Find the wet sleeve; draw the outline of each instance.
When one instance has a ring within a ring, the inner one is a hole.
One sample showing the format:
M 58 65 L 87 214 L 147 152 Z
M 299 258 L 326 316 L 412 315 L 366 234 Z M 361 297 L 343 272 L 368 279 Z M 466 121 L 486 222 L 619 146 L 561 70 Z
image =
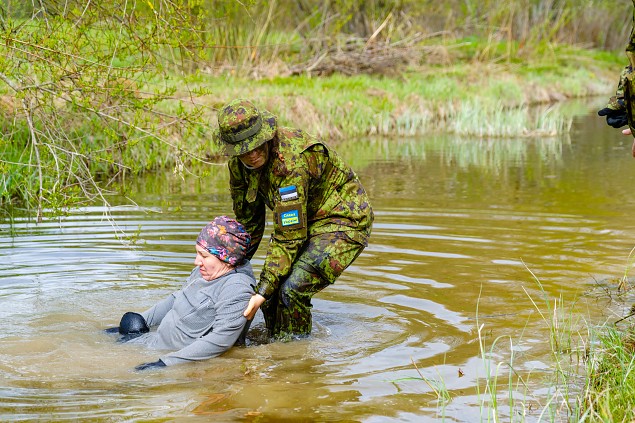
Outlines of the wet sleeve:
M 264 202 L 261 198 L 255 197 L 251 203 L 247 195 L 249 187 L 248 179 L 240 167 L 242 165 L 235 160 L 228 163 L 230 174 L 230 188 L 233 205 L 233 210 L 237 220 L 242 224 L 251 237 L 251 245 L 247 253 L 247 259 L 251 259 L 257 250 L 264 234 L 266 211 Z
M 300 250 L 307 238 L 307 198 L 310 179 L 309 167 L 306 161 L 306 157 L 302 156 L 303 160 L 302 165 L 298 166 L 287 176 L 282 179 L 278 189 L 295 189 L 298 198 L 282 198 L 280 194 L 277 194 L 273 212 L 274 222 L 274 229 L 268 247 L 267 253 L 256 291 L 261 295 L 268 299 L 278 287 L 282 279 L 289 275 L 293 264 Z
M 211 331 L 207 334 L 197 339 L 191 344 L 178 351 L 164 355 L 160 358 L 167 366 L 188 362 L 204 360 L 218 356 L 232 347 L 239 337 L 247 321 L 243 314 L 253 293 L 249 285 L 244 283 L 232 283 L 223 288 L 215 306 L 216 312 Z
M 165 316 L 171 309 L 174 303 L 175 299 L 175 294 L 173 293 L 149 309 L 142 313 L 141 313 L 146 322 L 146 324 L 150 327 L 159 325 Z

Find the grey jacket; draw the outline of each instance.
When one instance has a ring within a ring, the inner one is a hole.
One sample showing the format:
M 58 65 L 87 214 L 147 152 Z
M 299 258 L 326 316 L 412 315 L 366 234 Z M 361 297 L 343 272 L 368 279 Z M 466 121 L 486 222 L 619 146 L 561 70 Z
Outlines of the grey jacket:
M 197 266 L 192 272 L 181 289 L 175 292 L 142 314 L 149 327 L 158 326 L 156 333 L 152 333 L 142 341 L 152 348 L 176 350 L 159 358 L 168 366 L 184 362 L 203 360 L 218 356 L 232 347 L 240 335 L 247 321 L 243 314 L 254 291 L 255 277 L 250 263 L 247 261 L 231 272 L 211 281 L 203 279 Z

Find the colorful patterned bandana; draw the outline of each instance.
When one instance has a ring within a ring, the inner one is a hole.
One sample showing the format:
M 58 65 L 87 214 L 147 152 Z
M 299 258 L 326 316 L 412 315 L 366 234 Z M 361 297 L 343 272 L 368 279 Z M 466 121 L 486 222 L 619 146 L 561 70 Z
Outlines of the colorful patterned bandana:
M 197 239 L 196 243 L 203 248 L 223 261 L 233 266 L 240 264 L 244 259 L 251 242 L 251 238 L 241 223 L 226 216 L 219 216 L 205 226 L 201 231 Z

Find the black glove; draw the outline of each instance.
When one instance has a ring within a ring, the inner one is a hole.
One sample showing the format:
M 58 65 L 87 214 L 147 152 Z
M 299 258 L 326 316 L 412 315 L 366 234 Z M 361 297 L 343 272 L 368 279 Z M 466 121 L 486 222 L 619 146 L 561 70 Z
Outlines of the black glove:
M 162 367 L 166 367 L 166 365 L 163 361 L 159 359 L 158 361 L 154 362 L 144 363 L 137 366 L 135 368 L 136 371 L 141 371 L 154 368 Z
M 606 107 L 598 111 L 598 116 L 606 116 L 606 120 L 608 125 L 614 128 L 620 128 L 627 125 L 628 121 L 624 102 L 621 98 L 617 101 L 622 108 L 616 110 Z

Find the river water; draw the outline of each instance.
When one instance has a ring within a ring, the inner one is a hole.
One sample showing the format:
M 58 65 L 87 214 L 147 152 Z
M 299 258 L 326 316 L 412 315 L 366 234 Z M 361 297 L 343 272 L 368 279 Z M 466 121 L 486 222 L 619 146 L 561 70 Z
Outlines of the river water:
M 18 216 L 0 222 L 0 421 L 227 421 L 473 422 L 497 418 L 507 421 L 566 421 L 566 403 L 579 386 L 584 349 L 592 340 L 588 329 L 620 314 L 615 307 L 615 285 L 604 280 L 624 275 L 635 240 L 634 160 L 630 156 L 630 141 L 593 115 L 594 103 L 587 114 L 575 118 L 570 135 L 546 139 L 482 140 L 436 135 L 413 140 L 368 140 L 337 148 L 358 172 L 372 199 L 376 217 L 370 246 L 337 281 L 314 298 L 314 329 L 311 337 L 302 341 L 265 343 L 260 313 L 252 326 L 248 348 L 238 348 L 210 361 L 139 373 L 132 370 L 139 363 L 157 360 L 157 352 L 116 342 L 101 329 L 115 325 L 125 311 L 142 311 L 178 288 L 193 267 L 195 237 L 204 224 L 218 214 L 232 214 L 225 166 L 213 166 L 200 178 L 185 174 L 182 179 L 170 172 L 134 181 L 128 194 L 137 206 L 122 198 L 112 197 L 112 221 L 102 205 L 74 211 L 65 219 L 38 224 Z M 554 376 L 555 362 L 564 363 L 571 383 L 557 384 Z M 264 242 L 253 261 L 257 274 L 264 259 Z

